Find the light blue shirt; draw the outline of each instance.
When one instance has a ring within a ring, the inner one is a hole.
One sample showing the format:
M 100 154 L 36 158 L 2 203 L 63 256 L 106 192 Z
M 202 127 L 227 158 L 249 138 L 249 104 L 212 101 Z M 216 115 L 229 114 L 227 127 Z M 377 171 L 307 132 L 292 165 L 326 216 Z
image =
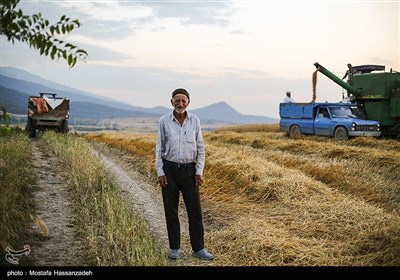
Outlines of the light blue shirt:
M 196 175 L 202 175 L 205 162 L 205 147 L 202 135 L 200 121 L 198 117 L 188 112 L 182 126 L 180 124 L 175 118 L 172 111 L 171 113 L 166 114 L 159 119 L 158 126 L 158 130 L 156 148 L 156 165 L 157 175 L 161 176 L 165 175 L 163 169 L 163 158 L 169 161 L 180 163 L 187 163 L 196 162 Z

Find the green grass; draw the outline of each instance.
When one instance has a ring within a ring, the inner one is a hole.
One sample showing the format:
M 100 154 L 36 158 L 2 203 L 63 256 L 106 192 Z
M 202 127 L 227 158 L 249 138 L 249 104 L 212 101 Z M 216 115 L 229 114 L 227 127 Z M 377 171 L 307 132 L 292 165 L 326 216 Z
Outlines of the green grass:
M 71 135 L 64 135 L 48 132 L 43 137 L 57 155 L 64 170 L 69 170 L 65 174 L 74 201 L 77 226 L 80 232 L 86 241 L 86 245 L 93 264 L 101 266 L 160 266 L 165 265 L 165 257 L 155 237 L 151 235 L 148 224 L 143 218 L 133 215 L 124 202 L 120 193 L 99 160 L 92 152 L 90 147 L 83 139 L 79 139 Z
M 33 210 L 33 201 L 32 192 L 34 185 L 32 185 L 33 179 L 31 171 L 32 149 L 30 140 L 21 130 L 9 127 L 0 127 L 0 223 L 1 227 L 0 234 L 0 241 L 1 253 L 0 264 L 9 264 L 4 257 L 7 247 L 16 250 L 21 250 L 26 243 L 27 239 L 27 226 L 31 219 L 30 215 Z
M 166 265 L 165 258 L 157 239 L 150 233 L 149 226 L 145 220 L 133 214 L 125 204 L 119 191 L 97 157 L 92 154 L 90 146 L 83 140 L 78 139 L 71 135 L 63 135 L 52 132 L 47 132 L 40 138 L 33 141 L 46 141 L 48 145 L 55 153 L 60 163 L 60 170 L 68 170 L 63 174 L 72 197 L 76 228 L 85 242 L 88 258 L 88 265 L 107 266 L 159 266 Z M 4 258 L 7 247 L 19 250 L 33 238 L 28 228 L 35 216 L 33 197 L 36 183 L 32 166 L 33 150 L 33 143 L 31 139 L 19 129 L 7 127 L 0 127 L 0 244 L 1 252 L 0 265 L 10 265 Z M 20 265 L 31 265 L 29 259 L 23 257 L 20 261 Z

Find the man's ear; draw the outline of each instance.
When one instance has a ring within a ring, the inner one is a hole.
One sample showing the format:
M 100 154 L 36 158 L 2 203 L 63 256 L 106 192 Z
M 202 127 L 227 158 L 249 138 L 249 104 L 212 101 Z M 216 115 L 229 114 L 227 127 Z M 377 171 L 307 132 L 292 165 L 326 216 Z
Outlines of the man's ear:
M 171 104 L 172 106 L 173 104 L 173 99 L 170 100 Z

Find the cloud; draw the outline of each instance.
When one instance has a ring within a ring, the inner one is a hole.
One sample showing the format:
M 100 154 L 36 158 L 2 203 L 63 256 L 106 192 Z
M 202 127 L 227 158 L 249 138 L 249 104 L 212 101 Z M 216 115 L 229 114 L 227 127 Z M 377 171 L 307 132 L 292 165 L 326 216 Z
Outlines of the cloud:
M 122 53 L 113 51 L 104 47 L 102 47 L 98 45 L 83 43 L 79 43 L 79 47 L 89 53 L 88 61 L 92 62 L 101 61 L 107 61 L 116 63 L 121 62 L 132 59 L 132 55 L 127 55 Z
M 153 32 L 163 31 L 163 21 L 174 19 L 181 25 L 226 26 L 229 24 L 229 17 L 233 15 L 234 10 L 232 2 L 228 1 L 197 2 L 153 1 L 72 1 L 56 1 L 48 3 L 32 2 L 23 2 L 23 7 L 31 12 L 41 10 L 43 15 L 51 15 L 51 19 L 58 20 L 64 14 L 75 19 L 79 19 L 82 25 L 79 29 L 74 31 L 74 34 L 80 35 L 92 40 L 112 41 L 113 40 L 122 40 L 131 36 L 135 36 L 137 32 L 148 29 Z
M 234 75 L 245 77 L 262 77 L 266 76 L 266 73 L 262 71 L 256 69 L 252 69 L 234 68 L 225 68 L 223 69 Z
M 25 14 L 30 15 L 35 14 L 40 12 L 44 18 L 49 20 L 51 24 L 57 23 L 63 14 L 72 20 L 77 19 L 81 22 L 81 27 L 73 31 L 71 34 L 76 34 L 84 36 L 88 38 L 94 38 L 100 40 L 109 40 L 122 39 L 133 34 L 133 30 L 130 22 L 127 22 L 125 18 L 120 19 L 116 18 L 103 18 L 98 15 L 103 13 L 98 11 L 107 11 L 107 8 L 112 11 L 116 9 L 114 4 L 113 8 L 109 5 L 105 7 L 105 3 L 93 1 L 71 2 L 56 1 L 52 2 L 46 1 L 39 2 L 27 1 L 23 1 L 16 7 L 21 9 Z
M 210 2 L 192 1 L 185 2 L 181 1 L 177 2 L 175 1 L 171 1 L 127 2 L 119 2 L 120 5 L 127 6 L 146 6 L 152 9 L 155 18 L 178 18 L 182 24 L 210 25 L 225 26 L 229 23 L 229 18 L 234 12 L 233 6 L 231 1 L 214 1 Z
M 94 38 L 97 40 L 107 41 L 110 40 L 119 40 L 134 35 L 134 31 L 130 23 L 125 21 L 109 20 L 99 20 L 94 18 L 90 18 L 81 22 L 82 24 L 81 29 L 79 33 L 80 34 L 89 38 Z
M 242 35 L 245 33 L 243 31 L 239 30 L 236 29 L 236 30 L 231 31 L 230 34 L 237 35 Z

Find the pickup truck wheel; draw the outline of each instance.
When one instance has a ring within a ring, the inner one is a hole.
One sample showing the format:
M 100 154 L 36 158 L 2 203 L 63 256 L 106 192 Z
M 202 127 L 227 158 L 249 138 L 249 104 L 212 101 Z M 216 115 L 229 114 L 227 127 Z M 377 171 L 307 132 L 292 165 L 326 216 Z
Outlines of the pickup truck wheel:
M 290 128 L 289 135 L 292 138 L 299 137 L 301 135 L 301 131 L 299 126 L 298 125 L 294 125 Z
M 339 127 L 335 130 L 334 135 L 335 139 L 340 141 L 347 140 L 348 138 L 348 134 L 346 129 L 342 127 Z

